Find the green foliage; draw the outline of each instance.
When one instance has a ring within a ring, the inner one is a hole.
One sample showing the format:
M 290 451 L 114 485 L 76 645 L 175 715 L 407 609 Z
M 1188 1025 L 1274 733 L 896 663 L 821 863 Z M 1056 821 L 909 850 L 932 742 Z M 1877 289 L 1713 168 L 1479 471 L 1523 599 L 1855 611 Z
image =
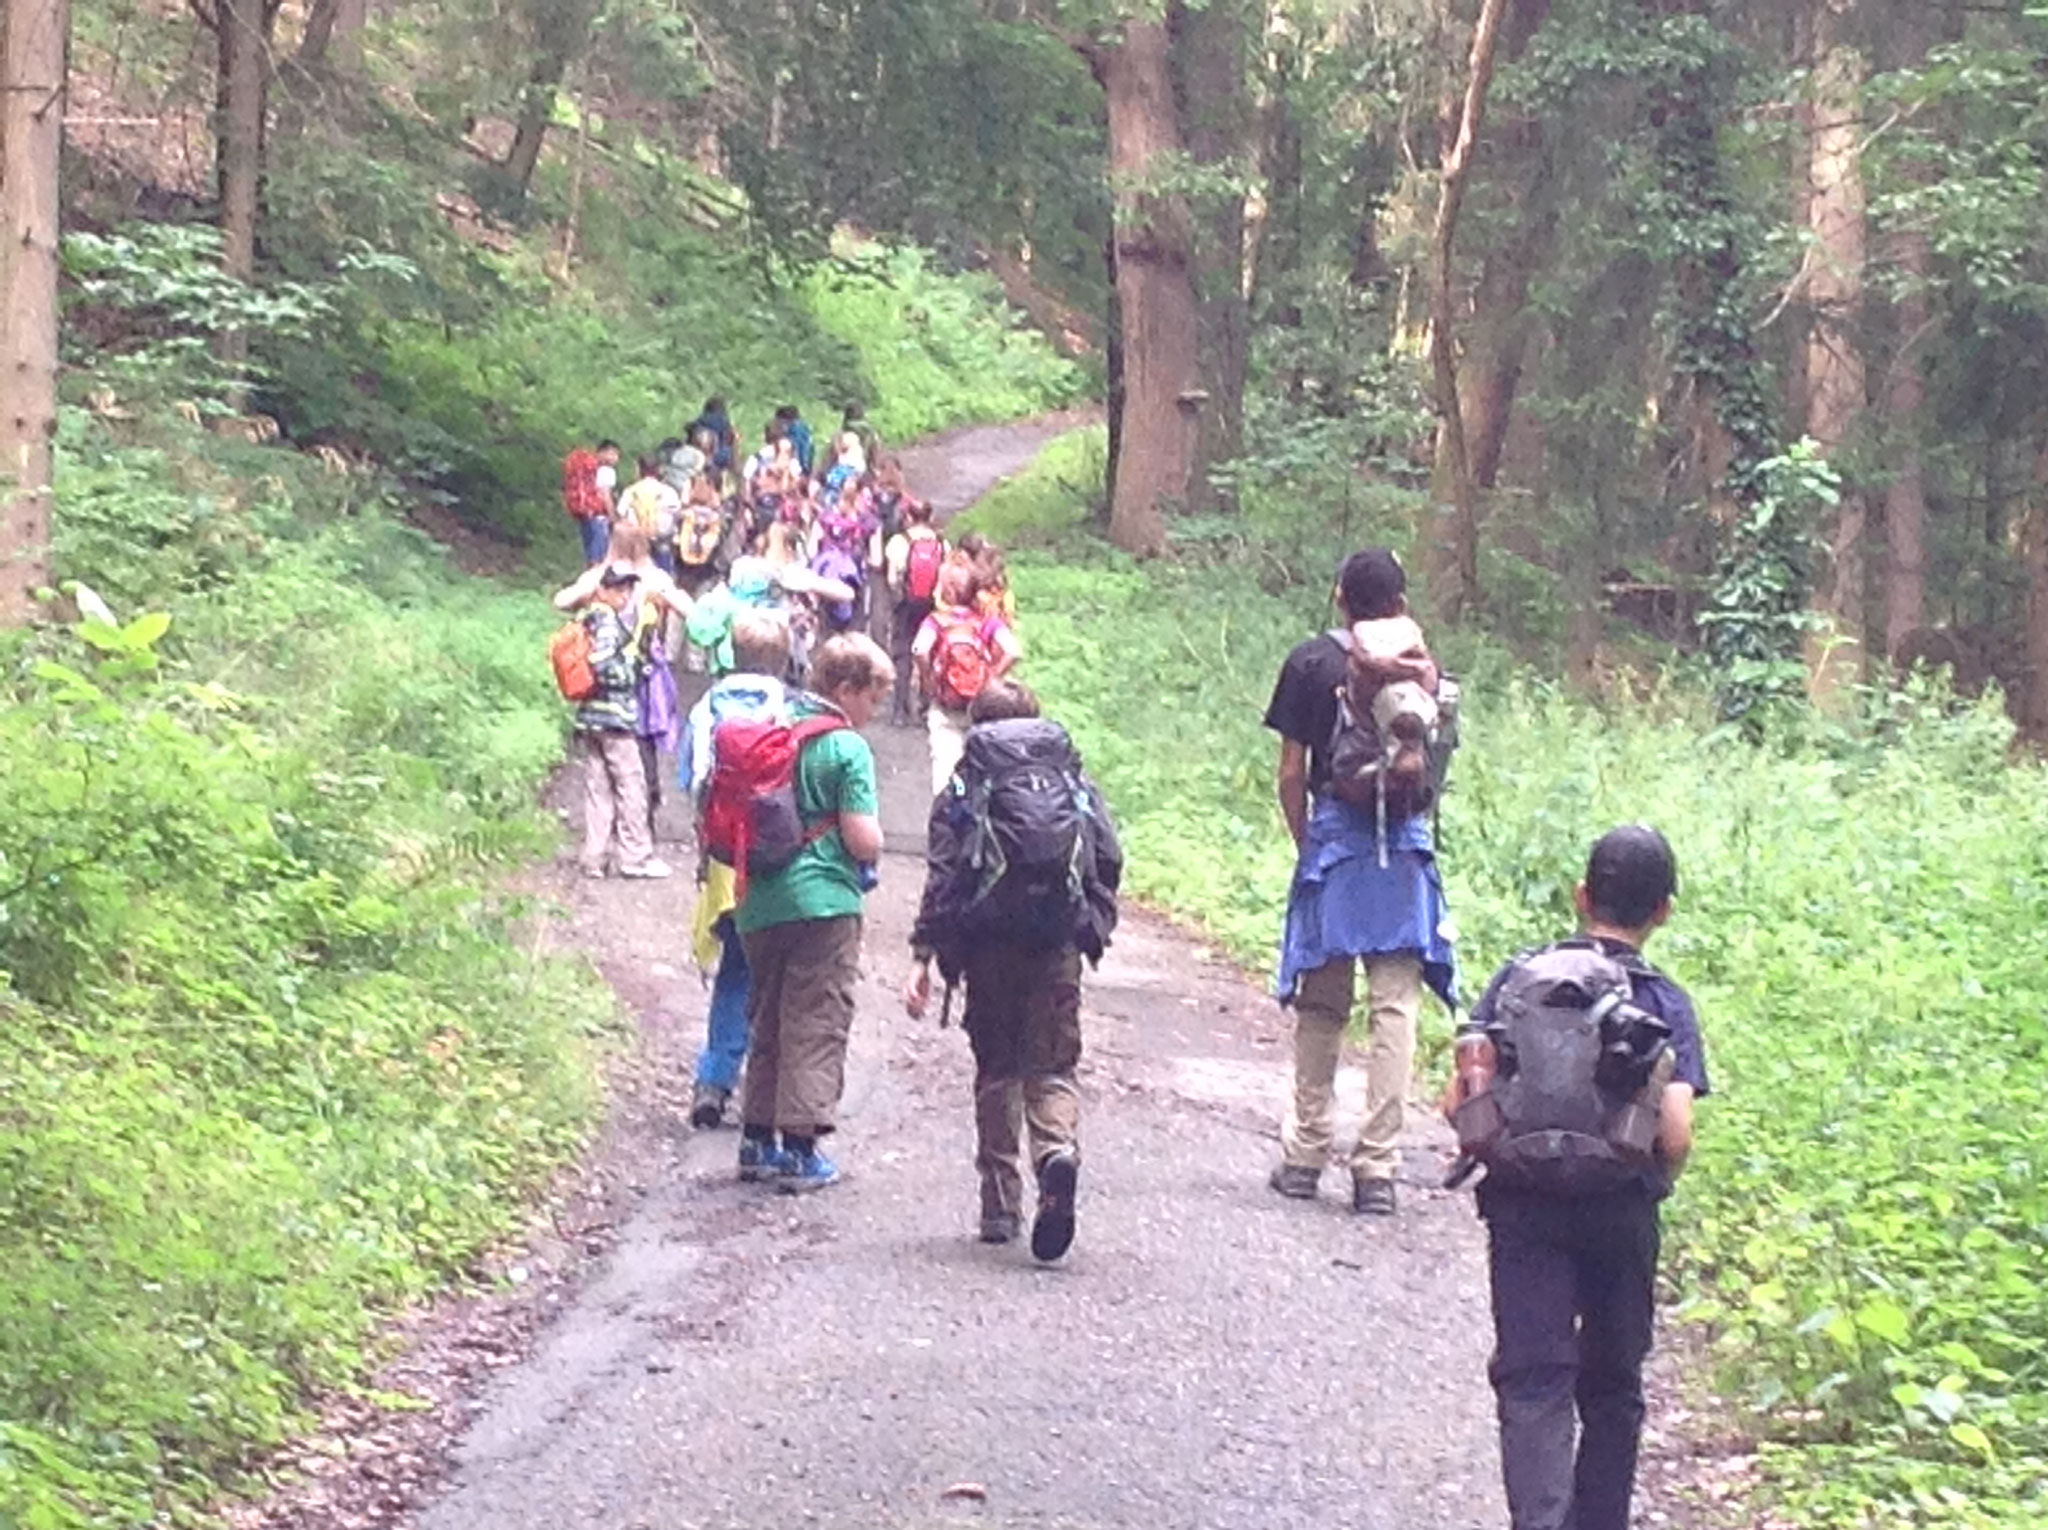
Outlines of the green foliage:
M 1724 531 L 1724 549 L 1707 609 L 1700 617 L 1709 653 L 1720 666 L 1720 709 L 1723 719 L 1739 722 L 1754 736 L 1761 736 L 1769 714 L 1800 702 L 1807 678 L 1800 644 L 1814 622 L 1807 606 L 1818 524 L 1827 510 L 1838 504 L 1840 477 L 1811 440 L 1800 440 L 1787 451 L 1758 465 L 1754 499 L 1738 506 L 1738 519 Z
M 1707 698 L 1671 683 L 1605 708 L 1573 697 L 1454 632 L 1432 635 L 1466 685 L 1465 741 L 1443 812 L 1442 850 L 1469 992 L 1512 951 L 1570 928 L 1570 894 L 1592 837 L 1617 821 L 1650 820 L 1671 835 L 1682 862 L 1679 913 L 1652 953 L 1694 991 L 1705 1019 L 1717 1094 L 1701 1110 L 1701 1151 L 1672 1205 L 1676 1276 L 1688 1316 L 1709 1337 L 1718 1380 L 1769 1440 L 1772 1479 L 1814 1526 L 1965 1525 L 2020 1530 L 2048 1510 L 2048 1310 L 2040 1299 L 2048 1208 L 2048 1134 L 2036 1105 L 2048 1048 L 2048 775 L 2004 762 L 2010 732 L 1994 699 L 1968 708 L 1931 691 L 1871 699 L 1864 715 L 1837 725 L 1804 716 L 1761 749 L 1716 726 Z M 1275 745 L 1259 719 L 1287 648 L 1328 621 L 1324 590 L 1307 584 L 1268 595 L 1238 565 L 1135 565 L 1079 537 L 1013 559 L 1031 680 L 1078 739 L 1125 832 L 1133 894 L 1196 920 L 1252 966 L 1270 968 L 1293 862 L 1273 799 Z M 1440 1023 L 1429 1066 L 1444 1067 Z
M 497 867 L 547 844 L 533 789 L 560 753 L 560 708 L 539 657 L 550 622 L 543 605 L 455 577 L 436 548 L 301 459 L 194 438 L 212 462 L 122 444 L 68 416 L 58 512 L 62 574 L 157 611 L 13 642 L 0 660 L 0 1358 L 0 1523 L 57 1527 L 139 1524 L 209 1497 L 257 1447 L 286 1435 L 307 1386 L 352 1379 L 376 1315 L 450 1277 L 518 1220 L 526 1197 L 575 1145 L 598 1101 L 597 1059 L 613 1008 L 595 983 L 515 936 L 532 913 L 493 890 Z M 238 498 L 232 487 L 252 457 L 268 458 L 270 485 Z

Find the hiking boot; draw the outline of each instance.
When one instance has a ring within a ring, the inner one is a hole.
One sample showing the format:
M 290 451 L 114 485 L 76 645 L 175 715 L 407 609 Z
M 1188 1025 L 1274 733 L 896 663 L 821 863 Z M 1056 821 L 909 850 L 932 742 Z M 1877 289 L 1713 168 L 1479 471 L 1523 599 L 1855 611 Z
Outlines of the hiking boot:
M 658 858 L 651 858 L 645 861 L 620 867 L 620 875 L 625 878 L 659 880 L 673 876 L 673 867 Z
M 598 880 L 607 879 L 607 868 L 602 862 L 597 863 L 579 863 L 579 874 L 587 879 Z
M 1320 1169 L 1283 1163 L 1274 1169 L 1269 1179 L 1269 1185 L 1274 1191 L 1289 1198 L 1308 1200 L 1315 1199 L 1318 1193 L 1321 1174 Z
M 778 1179 L 795 1167 L 796 1159 L 775 1144 L 748 1138 L 741 1141 L 738 1157 L 738 1176 L 742 1182 L 757 1183 Z
M 1075 1234 L 1075 1208 L 1078 1174 L 1078 1157 L 1070 1150 L 1061 1150 L 1047 1157 L 1038 1168 L 1038 1205 L 1031 1232 L 1031 1250 L 1034 1257 L 1043 1262 L 1057 1261 L 1069 1250 Z
M 1363 1215 L 1394 1216 L 1397 1210 L 1395 1185 L 1391 1178 L 1358 1178 L 1354 1180 L 1352 1206 L 1354 1213 Z
M 1005 1245 L 1015 1241 L 1020 1229 L 1020 1217 L 1014 1212 L 990 1212 L 983 1215 L 980 1222 L 979 1241 L 992 1245 Z
M 777 1188 L 784 1194 L 804 1194 L 836 1184 L 841 1176 L 838 1166 L 823 1153 L 814 1149 L 801 1157 L 783 1153 L 784 1164 Z
M 690 1119 L 691 1126 L 700 1130 L 715 1129 L 723 1124 L 725 1112 L 731 1092 L 717 1086 L 700 1082 L 694 1086 Z

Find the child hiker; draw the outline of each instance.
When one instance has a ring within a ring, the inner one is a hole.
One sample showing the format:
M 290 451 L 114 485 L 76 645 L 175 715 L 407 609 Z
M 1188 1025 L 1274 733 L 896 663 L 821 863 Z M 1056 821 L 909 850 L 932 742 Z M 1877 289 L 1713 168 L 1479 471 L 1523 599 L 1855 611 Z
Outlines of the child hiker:
M 672 875 L 670 866 L 655 857 L 649 825 L 648 792 L 638 734 L 640 718 L 638 641 L 628 614 L 634 607 L 640 576 L 630 563 L 608 564 L 578 618 L 589 636 L 589 662 L 598 682 L 596 692 L 578 704 L 574 724 L 578 752 L 583 756 L 585 836 L 580 862 L 585 876 L 604 877 L 616 837 L 618 872 L 624 877 L 658 879 Z
M 705 837 L 714 853 L 725 847 L 742 878 L 735 918 L 752 978 L 738 1173 L 744 1181 L 772 1180 L 792 1194 L 832 1185 L 840 1171 L 820 1143 L 835 1127 L 858 980 L 864 892 L 872 886 L 883 845 L 874 755 L 858 731 L 887 700 L 895 677 L 886 655 L 865 634 L 845 634 L 822 643 L 811 661 L 810 690 L 790 694 L 788 726 L 731 719 L 714 729 L 714 774 L 706 804 Z
M 715 971 L 710 998 L 706 1042 L 697 1059 L 691 1110 L 692 1127 L 710 1129 L 722 1125 L 748 1051 L 750 978 L 744 947 L 733 917 L 738 898 L 734 868 L 707 855 L 703 858 L 693 944 L 699 967 Z M 701 811 L 713 768 L 713 741 L 717 725 L 735 718 L 766 722 L 786 716 L 784 676 L 790 658 L 787 620 L 771 610 L 747 608 L 734 613 L 730 622 L 731 671 L 719 677 L 689 713 L 678 774 Z
M 1020 1231 L 1026 1137 L 1038 1196 L 1030 1249 L 1043 1262 L 1063 1257 L 1074 1237 L 1080 1103 L 1075 1073 L 1081 1051 L 1080 986 L 1082 959 L 1098 962 L 1115 929 L 1122 860 L 1114 826 L 1065 729 L 1041 716 L 1037 699 L 1017 681 L 994 680 L 976 697 L 958 769 L 934 803 L 929 820 L 927 878 L 912 943 L 916 965 L 902 996 L 913 1019 L 927 1009 L 934 960 L 949 985 L 965 980 L 965 1026 L 976 1063 L 975 1106 L 982 1242 L 1007 1245 Z M 983 873 L 990 864 L 1002 868 L 991 884 Z
M 947 564 L 938 575 L 933 609 L 916 632 L 911 653 L 923 695 L 928 699 L 927 726 L 931 765 L 931 788 L 934 795 L 944 791 L 960 758 L 968 725 L 968 708 L 988 682 L 1004 677 L 1021 659 L 1022 650 L 1014 631 L 1000 615 L 977 611 L 974 577 L 969 568 L 955 562 Z
M 1497 1399 L 1503 1477 L 1513 1530 L 1627 1530 L 1645 1405 L 1641 1371 L 1652 1342 L 1661 1204 L 1691 1151 L 1694 1099 L 1709 1092 L 1700 1031 L 1690 997 L 1643 958 L 1640 948 L 1670 916 L 1678 880 L 1671 846 L 1657 830 L 1641 825 L 1614 829 L 1595 844 L 1576 895 L 1581 934 L 1517 958 L 1496 975 L 1458 1040 L 1458 1072 L 1448 1099 L 1467 1163 L 1486 1166 L 1477 1204 L 1487 1227 L 1496 1344 L 1489 1374 Z

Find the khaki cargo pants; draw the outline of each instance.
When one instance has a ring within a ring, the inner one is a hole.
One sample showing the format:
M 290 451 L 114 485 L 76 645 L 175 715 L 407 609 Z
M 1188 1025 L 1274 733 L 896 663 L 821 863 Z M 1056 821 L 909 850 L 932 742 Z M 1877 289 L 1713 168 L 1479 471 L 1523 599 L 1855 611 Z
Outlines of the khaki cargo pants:
M 832 1131 L 844 1086 L 846 1052 L 854 1012 L 862 933 L 861 916 L 850 915 L 767 926 L 741 936 L 752 981 L 748 1007 L 749 1042 L 741 1111 L 745 1125 L 815 1136 Z
M 638 866 L 652 859 L 654 853 L 647 779 L 640 741 L 632 732 L 578 731 L 575 746 L 583 761 L 584 841 L 579 863 L 586 872 L 602 872 L 616 838 L 618 863 L 621 867 Z
M 1423 990 L 1423 966 L 1416 953 L 1408 952 L 1337 959 L 1300 977 L 1295 997 L 1294 1093 L 1282 1135 L 1284 1162 L 1321 1171 L 1331 1156 L 1337 1075 L 1354 999 L 1355 968 L 1362 960 L 1368 976 L 1368 1030 L 1365 1115 L 1349 1167 L 1358 1179 L 1392 1179 L 1398 1165 L 1397 1140 L 1402 1129 Z
M 1081 1099 L 1074 1074 L 1081 1054 L 1080 1015 L 1081 956 L 1074 948 L 1038 953 L 1014 946 L 995 946 L 973 954 L 964 966 L 967 1001 L 964 1023 L 976 1061 L 975 1108 L 982 1214 L 1021 1215 L 1026 1142 L 1033 1171 L 1056 1151 L 1077 1149 Z

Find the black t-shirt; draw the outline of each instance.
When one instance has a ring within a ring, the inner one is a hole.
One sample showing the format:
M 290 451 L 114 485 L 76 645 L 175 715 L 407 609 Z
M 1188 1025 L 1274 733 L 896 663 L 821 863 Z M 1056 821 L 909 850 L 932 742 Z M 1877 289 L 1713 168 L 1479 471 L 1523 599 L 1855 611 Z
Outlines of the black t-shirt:
M 1327 789 L 1330 777 L 1328 753 L 1338 718 L 1337 692 L 1347 680 L 1349 658 L 1345 647 L 1327 631 L 1297 645 L 1284 662 L 1263 722 L 1284 739 L 1306 746 L 1309 752 L 1309 788 L 1318 795 Z

